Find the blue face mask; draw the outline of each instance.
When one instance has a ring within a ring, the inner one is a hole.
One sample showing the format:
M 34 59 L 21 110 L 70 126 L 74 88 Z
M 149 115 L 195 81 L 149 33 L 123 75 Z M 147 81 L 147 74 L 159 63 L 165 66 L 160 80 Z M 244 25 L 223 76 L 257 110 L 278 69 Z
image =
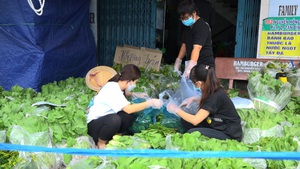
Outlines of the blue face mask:
M 192 17 L 192 15 L 189 19 L 185 20 L 182 21 L 182 23 L 186 26 L 190 26 L 194 24 L 195 22 L 195 21 Z
M 197 88 L 193 83 L 193 87 L 194 91 L 196 91 L 202 93 L 202 92 L 201 88 Z

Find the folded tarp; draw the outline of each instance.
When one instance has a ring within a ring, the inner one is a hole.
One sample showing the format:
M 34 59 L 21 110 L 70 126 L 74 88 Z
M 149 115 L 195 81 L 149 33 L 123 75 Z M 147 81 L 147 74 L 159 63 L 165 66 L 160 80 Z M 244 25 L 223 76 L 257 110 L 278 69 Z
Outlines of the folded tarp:
M 90 27 L 89 18 L 89 1 L 83 0 L 41 0 L 3 1 L 0 1 L 0 85 L 6 90 L 10 90 L 13 85 L 18 85 L 24 88 L 32 88 L 38 92 L 42 85 L 52 82 L 66 79 L 71 76 L 76 77 L 84 77 L 89 70 L 97 65 L 95 40 Z

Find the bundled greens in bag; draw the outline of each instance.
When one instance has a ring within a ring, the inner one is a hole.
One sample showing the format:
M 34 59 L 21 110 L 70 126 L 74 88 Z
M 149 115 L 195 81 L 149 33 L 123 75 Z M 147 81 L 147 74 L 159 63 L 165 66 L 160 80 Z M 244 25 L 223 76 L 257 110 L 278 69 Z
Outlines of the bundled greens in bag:
M 32 169 L 37 168 L 37 169 L 44 168 L 59 168 L 62 164 L 62 159 L 61 155 L 55 153 L 33 152 L 20 152 L 19 156 L 23 159 L 17 164 L 15 168 L 28 168 Z M 20 126 L 14 125 L 12 125 L 10 131 L 11 129 L 9 140 L 12 144 L 28 145 L 39 146 L 49 147 L 51 148 L 53 147 L 52 142 L 52 137 L 53 135 L 51 131 L 40 132 L 34 133 L 29 133 Z
M 292 85 L 293 91 L 292 89 L 292 94 L 295 98 L 296 97 L 300 96 L 300 69 L 296 69 L 291 72 L 287 74 L 287 79 Z
M 279 80 L 274 78 L 268 74 L 261 75 L 261 74 L 255 71 L 250 74 L 247 87 L 248 91 L 250 97 L 253 102 L 255 109 L 260 110 L 267 110 L 271 112 L 278 113 L 286 106 L 289 101 L 290 101 L 292 92 L 291 91 L 291 84 L 288 82 L 284 83 Z
M 129 128 L 129 132 L 134 133 L 138 133 L 148 128 L 150 124 L 155 124 L 156 120 L 156 116 L 161 113 L 159 109 L 154 109 L 150 107 L 150 108 L 145 109 L 139 112 L 134 114 L 135 118 L 134 122 L 133 123 Z M 144 99 L 141 99 L 139 98 L 132 101 L 132 102 L 136 103 L 140 103 L 144 101 Z
M 6 141 L 6 131 L 5 130 L 1 130 L 0 133 L 0 143 L 5 143 Z
M 267 74 L 274 78 L 275 78 L 277 73 L 280 72 L 285 72 L 287 73 L 291 71 L 290 67 L 289 69 L 289 64 L 285 62 L 280 62 L 279 60 L 275 60 L 273 61 L 269 61 L 264 64 L 262 68 L 262 72 L 263 74 Z

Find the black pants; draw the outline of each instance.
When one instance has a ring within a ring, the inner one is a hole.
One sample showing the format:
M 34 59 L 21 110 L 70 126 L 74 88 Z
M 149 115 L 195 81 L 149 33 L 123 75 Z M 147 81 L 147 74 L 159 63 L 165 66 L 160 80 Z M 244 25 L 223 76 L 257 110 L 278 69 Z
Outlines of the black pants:
M 121 111 L 116 114 L 110 114 L 91 121 L 92 122 L 89 122 L 87 126 L 88 128 L 88 133 L 93 139 L 96 145 L 98 141 L 98 138 L 102 140 L 108 141 L 112 139 L 113 136 L 117 133 L 124 133 L 132 124 L 134 120 L 134 118 L 133 114 L 128 114 L 123 111 Z
M 218 130 L 216 130 L 210 127 L 206 120 L 203 121 L 196 126 L 190 123 L 185 121 L 186 120 L 181 119 L 181 122 L 183 126 L 187 129 L 187 133 L 191 133 L 196 131 L 202 133 L 200 134 L 210 138 L 214 138 L 222 140 L 231 139 L 232 139 L 231 137 L 222 132 Z

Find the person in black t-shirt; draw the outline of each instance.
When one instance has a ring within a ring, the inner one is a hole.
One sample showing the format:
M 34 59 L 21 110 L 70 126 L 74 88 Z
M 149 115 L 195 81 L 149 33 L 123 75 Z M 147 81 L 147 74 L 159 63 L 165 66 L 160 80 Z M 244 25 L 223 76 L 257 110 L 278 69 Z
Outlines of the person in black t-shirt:
M 191 69 L 190 78 L 193 83 L 195 88 L 202 91 L 202 97 L 195 97 L 189 98 L 183 101 L 179 107 L 173 103 L 168 103 L 167 108 L 168 112 L 175 114 L 181 117 L 181 121 L 183 125 L 187 130 L 188 133 L 199 131 L 201 134 L 211 138 L 215 138 L 224 140 L 227 139 L 234 139 L 238 141 L 242 141 L 242 133 L 241 120 L 235 108 L 233 103 L 229 97 L 226 91 L 221 87 L 219 82 L 215 74 L 214 68 L 207 65 L 198 64 Z M 199 108 L 198 112 L 194 115 L 183 111 L 180 107 L 185 106 L 189 106 L 193 101 L 199 102 Z
M 198 15 L 208 23 L 211 29 L 213 29 L 214 24 L 215 20 L 215 9 L 214 4 L 212 0 L 193 0 L 195 4 L 195 5 L 197 8 L 199 13 Z
M 174 65 L 174 72 L 180 72 L 180 68 L 182 60 L 186 55 L 187 63 L 184 72 L 184 77 L 188 78 L 191 68 L 195 66 L 198 63 L 208 65 L 211 67 L 215 67 L 212 44 L 211 35 L 211 31 L 210 26 L 196 13 L 197 9 L 194 3 L 190 0 L 183 0 L 178 6 L 177 11 L 180 17 L 180 19 L 185 27 L 183 31 L 182 40 L 182 44 Z

